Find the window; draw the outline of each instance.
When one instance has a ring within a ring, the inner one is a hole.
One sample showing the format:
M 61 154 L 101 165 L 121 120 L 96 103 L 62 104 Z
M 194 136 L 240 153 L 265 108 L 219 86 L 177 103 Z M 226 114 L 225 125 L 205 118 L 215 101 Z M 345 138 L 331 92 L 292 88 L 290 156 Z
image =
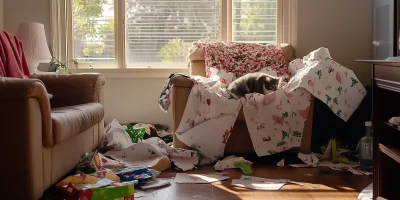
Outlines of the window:
M 282 34 L 281 27 L 282 0 L 70 0 L 69 5 L 69 35 L 68 50 L 69 56 L 78 60 L 82 66 L 125 68 L 173 68 L 186 67 L 186 59 L 188 50 L 192 43 L 202 39 L 219 40 L 239 42 L 279 43 Z

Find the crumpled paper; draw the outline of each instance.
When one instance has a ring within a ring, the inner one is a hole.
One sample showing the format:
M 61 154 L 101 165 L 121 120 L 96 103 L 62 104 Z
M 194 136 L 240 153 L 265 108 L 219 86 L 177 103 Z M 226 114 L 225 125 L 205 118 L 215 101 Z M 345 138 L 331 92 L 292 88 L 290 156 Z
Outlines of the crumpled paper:
M 133 144 L 130 137 L 123 126 L 119 124 L 119 123 L 115 118 L 112 122 L 105 127 L 105 131 L 104 146 L 110 146 L 114 145 L 114 149 L 118 149 L 119 150 L 127 148 Z
M 298 158 L 304 162 L 304 164 L 289 164 L 290 167 L 294 167 L 298 168 L 305 167 L 316 167 L 319 161 L 319 160 L 315 154 L 314 153 L 308 154 L 298 153 Z M 282 160 L 277 163 L 277 166 L 282 167 L 286 166 L 285 165 L 285 162 L 283 158 Z
M 249 161 L 244 159 L 243 157 L 229 156 L 227 157 L 226 157 L 222 160 L 218 161 L 214 166 L 215 170 L 222 170 L 232 168 L 240 168 L 235 165 L 235 162 L 241 162 L 245 164 L 253 164 L 253 163 Z
M 189 170 L 195 167 L 199 162 L 199 158 L 197 152 L 192 150 L 181 149 L 173 148 L 168 145 L 162 140 L 156 137 L 152 137 L 135 144 L 133 144 L 127 148 L 115 151 L 110 151 L 105 154 L 117 160 L 122 162 L 129 167 L 147 167 L 152 168 L 159 171 L 163 171 L 171 167 L 171 161 L 179 168 L 184 171 Z

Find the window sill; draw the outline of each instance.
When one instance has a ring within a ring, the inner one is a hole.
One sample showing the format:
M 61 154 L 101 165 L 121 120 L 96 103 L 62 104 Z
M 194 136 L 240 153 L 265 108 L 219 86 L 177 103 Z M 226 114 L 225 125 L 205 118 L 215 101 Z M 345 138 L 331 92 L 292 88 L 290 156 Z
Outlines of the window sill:
M 143 68 L 131 69 L 73 69 L 69 69 L 71 73 L 100 73 L 106 78 L 168 78 L 170 74 L 175 73 L 182 73 L 189 74 L 189 68 L 169 68 L 165 69 L 159 68 L 147 69 Z

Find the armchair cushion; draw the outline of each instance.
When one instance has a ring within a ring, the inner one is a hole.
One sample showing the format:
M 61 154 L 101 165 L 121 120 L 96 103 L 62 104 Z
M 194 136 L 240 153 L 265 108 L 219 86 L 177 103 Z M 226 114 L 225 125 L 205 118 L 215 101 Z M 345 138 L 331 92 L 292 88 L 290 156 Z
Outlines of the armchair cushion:
M 52 109 L 51 114 L 52 121 L 53 127 L 54 143 L 58 144 L 74 136 L 87 130 L 91 127 L 101 122 L 104 116 L 104 112 L 103 107 L 100 103 L 89 103 L 85 104 L 77 105 L 73 106 L 63 107 Z
M 104 78 L 101 74 L 95 73 L 74 74 L 66 75 L 61 75 L 54 73 L 40 73 L 38 74 L 33 74 L 30 78 L 36 78 L 41 80 L 44 84 L 48 92 L 54 96 L 50 101 L 51 108 L 55 108 L 76 105 L 88 103 L 93 102 L 104 103 L 100 101 L 100 91 L 105 82 Z

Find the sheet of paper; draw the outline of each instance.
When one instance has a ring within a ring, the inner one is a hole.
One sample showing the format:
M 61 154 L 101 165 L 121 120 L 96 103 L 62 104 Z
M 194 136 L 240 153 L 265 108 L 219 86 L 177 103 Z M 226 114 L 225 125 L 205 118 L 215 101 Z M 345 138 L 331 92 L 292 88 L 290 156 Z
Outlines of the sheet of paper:
M 235 162 L 241 162 L 247 164 L 253 164 L 250 161 L 246 160 L 243 157 L 229 156 L 219 161 L 214 165 L 215 170 L 222 170 L 232 168 L 240 168 L 235 165 Z
M 286 184 L 289 180 L 283 179 L 270 179 L 257 177 L 249 176 L 243 176 L 239 179 L 233 179 L 231 185 L 236 185 L 234 186 L 242 187 L 259 190 L 278 190 Z
M 140 187 L 140 188 L 145 190 L 150 189 L 156 188 L 168 185 L 170 185 L 170 182 L 166 180 L 160 179 L 154 179 L 154 180 L 147 182 L 145 185 L 141 186 Z
M 137 198 L 143 197 L 146 197 L 146 193 L 144 191 L 138 190 L 135 188 L 134 191 L 134 196 L 135 200 Z
M 373 198 L 373 183 L 371 183 L 371 184 L 366 187 L 366 188 L 362 190 L 358 197 L 358 200 L 372 200 Z
M 112 122 L 105 127 L 105 132 L 104 145 L 107 146 L 115 145 L 115 148 L 119 150 L 122 149 L 127 148 L 133 144 L 130 137 L 126 132 L 124 127 L 120 125 L 118 121 L 114 119 Z
M 309 154 L 298 153 L 298 158 L 302 160 L 305 164 L 309 166 L 316 167 L 316 166 L 319 161 L 319 160 L 313 153 Z
M 314 153 L 308 154 L 298 153 L 298 158 L 304 162 L 303 164 L 289 164 L 290 167 L 301 168 L 312 167 L 316 167 L 319 161 L 319 160 L 315 154 Z M 284 167 L 284 163 L 285 163 L 284 159 L 283 159 L 277 163 L 277 166 L 282 167 Z
M 227 176 L 223 176 L 215 174 L 189 174 L 177 173 L 175 177 L 174 182 L 179 183 L 192 183 L 196 184 L 201 183 L 210 183 L 225 180 L 230 178 Z

